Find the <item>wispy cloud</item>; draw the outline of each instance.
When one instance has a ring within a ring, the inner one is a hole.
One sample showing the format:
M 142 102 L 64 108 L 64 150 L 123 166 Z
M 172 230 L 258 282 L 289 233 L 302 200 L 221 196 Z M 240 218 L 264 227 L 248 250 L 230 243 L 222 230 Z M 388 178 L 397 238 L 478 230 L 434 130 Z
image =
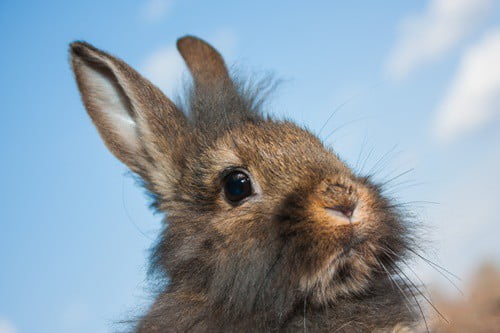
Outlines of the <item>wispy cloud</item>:
M 172 44 L 160 48 L 151 53 L 143 62 L 140 68 L 141 73 L 147 78 L 170 96 L 179 88 L 181 81 L 182 75 L 186 67 L 173 42 Z M 216 47 L 223 55 L 227 60 L 227 56 L 232 54 L 236 43 L 236 38 L 234 33 L 230 30 L 219 30 L 206 40 Z
M 140 70 L 146 78 L 147 78 L 165 92 L 170 95 L 178 87 L 184 68 L 183 62 L 174 45 L 169 45 L 164 47 L 163 47 L 156 50 L 148 56 L 146 58 L 140 68 Z
M 434 134 L 441 143 L 448 143 L 467 133 L 479 129 L 500 112 L 500 28 L 486 33 L 480 41 L 466 50 L 462 58 L 457 72 L 443 100 L 437 108 L 435 121 Z
M 3 318 L 0 318 L 0 333 L 17 333 L 18 331 L 14 325 L 10 322 L 7 320 Z
M 395 79 L 400 79 L 405 77 L 417 67 L 437 60 L 457 45 L 479 25 L 489 13 L 493 5 L 493 0 L 430 0 L 424 12 L 404 19 L 401 25 L 398 40 L 389 58 L 387 69 L 389 76 Z
M 174 1 L 172 0 L 147 0 L 144 5 L 142 9 L 142 17 L 146 20 L 150 22 L 155 22 L 159 21 L 165 17 L 171 9 L 173 5 Z

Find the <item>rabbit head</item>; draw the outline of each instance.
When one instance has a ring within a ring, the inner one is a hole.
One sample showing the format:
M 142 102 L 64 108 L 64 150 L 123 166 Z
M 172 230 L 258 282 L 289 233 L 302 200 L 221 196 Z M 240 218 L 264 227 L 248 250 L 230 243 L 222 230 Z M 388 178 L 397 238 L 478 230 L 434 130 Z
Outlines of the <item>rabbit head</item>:
M 165 227 L 152 256 L 153 265 L 168 277 L 168 290 L 188 294 L 210 307 L 233 318 L 240 318 L 253 313 L 264 313 L 268 316 L 283 317 L 298 303 L 306 298 L 312 304 L 323 306 L 350 295 L 358 295 L 371 286 L 381 274 L 380 263 L 390 266 L 393 261 L 405 255 L 408 245 L 408 227 L 390 202 L 369 178 L 356 175 L 337 155 L 310 132 L 290 122 L 263 116 L 256 95 L 231 78 L 220 54 L 205 41 L 189 36 L 178 40 L 177 46 L 193 77 L 193 85 L 188 93 L 186 107 L 177 106 L 156 87 L 122 61 L 83 42 L 76 42 L 71 45 L 71 62 L 84 104 L 105 144 L 114 155 L 142 178 L 147 189 L 154 194 L 156 207 L 166 214 Z

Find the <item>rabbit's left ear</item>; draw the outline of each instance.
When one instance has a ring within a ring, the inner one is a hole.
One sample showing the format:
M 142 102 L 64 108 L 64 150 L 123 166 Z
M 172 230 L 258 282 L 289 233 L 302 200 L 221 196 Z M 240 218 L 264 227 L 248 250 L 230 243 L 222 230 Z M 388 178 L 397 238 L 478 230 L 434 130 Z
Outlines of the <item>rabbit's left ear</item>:
M 157 88 L 124 62 L 83 42 L 76 42 L 71 45 L 71 64 L 86 108 L 105 144 L 113 154 L 135 172 L 139 174 L 148 182 L 161 183 L 164 191 L 166 186 L 172 186 L 178 180 L 181 166 L 186 133 L 190 132 L 188 121 L 182 112 Z

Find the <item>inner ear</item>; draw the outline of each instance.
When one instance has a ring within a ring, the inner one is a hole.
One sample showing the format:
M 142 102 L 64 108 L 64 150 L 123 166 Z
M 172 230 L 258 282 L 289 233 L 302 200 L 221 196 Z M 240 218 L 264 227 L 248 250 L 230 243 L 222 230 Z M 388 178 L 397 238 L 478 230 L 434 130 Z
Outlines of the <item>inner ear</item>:
M 136 118 L 131 101 L 113 73 L 108 67 L 103 66 L 98 63 L 95 63 L 88 67 L 83 75 L 87 75 L 87 80 L 92 85 L 86 88 L 89 90 L 88 94 L 92 95 L 90 103 L 96 104 L 93 108 L 99 112 L 98 114 L 90 114 L 94 121 L 106 122 L 113 123 L 107 128 L 111 131 L 115 131 L 116 135 L 120 135 L 125 145 L 129 147 L 131 151 L 137 151 L 138 147 L 138 133 L 135 118 Z
M 103 101 L 111 105 L 115 105 L 116 103 L 116 108 L 111 111 L 116 111 L 116 116 L 130 121 L 134 119 L 135 115 L 133 111 L 133 107 L 129 97 L 126 94 L 123 88 L 119 83 L 116 77 L 111 70 L 107 67 L 97 64 L 93 69 L 95 77 L 95 83 L 98 85 L 102 85 L 103 90 L 108 91 L 116 91 L 116 95 L 106 94 L 101 97 L 107 100 Z M 91 76 L 92 70 L 88 72 Z

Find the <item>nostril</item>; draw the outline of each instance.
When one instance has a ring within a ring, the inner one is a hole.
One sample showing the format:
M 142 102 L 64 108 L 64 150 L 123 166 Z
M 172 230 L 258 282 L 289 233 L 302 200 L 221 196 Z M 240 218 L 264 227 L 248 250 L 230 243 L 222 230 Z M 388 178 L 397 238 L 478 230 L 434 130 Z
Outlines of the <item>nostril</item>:
M 354 210 L 354 206 L 341 205 L 338 205 L 334 206 L 326 207 L 326 209 L 332 212 L 336 215 L 350 219 L 352 217 Z

